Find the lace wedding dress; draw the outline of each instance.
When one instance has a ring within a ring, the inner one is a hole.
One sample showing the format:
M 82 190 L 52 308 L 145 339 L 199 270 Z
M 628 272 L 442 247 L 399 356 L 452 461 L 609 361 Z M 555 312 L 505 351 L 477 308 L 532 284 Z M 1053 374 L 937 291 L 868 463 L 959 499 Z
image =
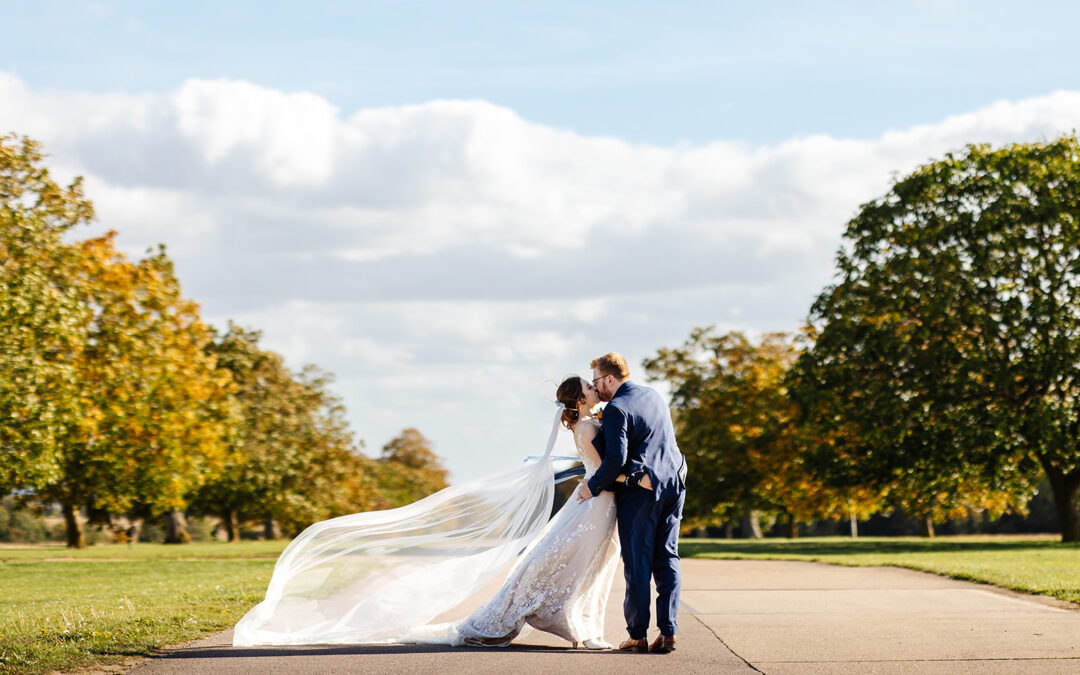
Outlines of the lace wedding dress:
M 602 639 L 605 606 L 619 558 L 613 495 L 608 492 L 582 503 L 572 499 L 550 520 L 554 488 L 552 452 L 560 428 L 561 408 L 556 413 L 544 453 L 537 462 L 453 486 L 402 508 L 353 514 L 315 523 L 293 540 L 278 559 L 264 599 L 235 625 L 234 646 L 320 644 L 416 643 L 505 645 L 528 624 L 575 642 Z M 468 614 L 468 600 L 508 569 L 512 570 L 500 590 L 480 608 Z M 598 423 L 583 419 L 574 438 L 580 454 L 582 425 Z M 588 476 L 598 468 L 584 458 Z
M 502 587 L 491 599 L 461 622 L 451 626 L 449 643 L 458 645 L 506 646 L 519 634 L 526 623 L 534 628 L 557 635 L 573 643 L 589 640 L 602 642 L 607 601 L 618 564 L 620 550 L 615 528 L 616 509 L 613 492 L 603 492 L 598 496 L 580 503 L 572 496 L 549 523 L 533 545 L 513 567 Z M 581 447 L 581 425 L 600 425 L 594 418 L 580 421 L 575 443 L 586 470 L 585 480 L 597 470 Z

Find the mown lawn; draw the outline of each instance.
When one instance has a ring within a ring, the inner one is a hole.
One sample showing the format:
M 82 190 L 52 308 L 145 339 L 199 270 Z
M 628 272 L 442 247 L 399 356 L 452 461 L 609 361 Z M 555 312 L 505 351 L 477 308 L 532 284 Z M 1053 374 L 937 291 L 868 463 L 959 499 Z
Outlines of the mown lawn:
M 228 628 L 262 597 L 276 558 L 287 542 L 244 542 L 172 546 L 153 544 L 96 546 L 73 552 L 61 546 L 0 547 L 0 672 L 38 673 L 117 663 L 133 657 L 149 654 L 162 645 L 185 641 Z
M 768 559 L 801 560 L 853 566 L 896 566 L 936 573 L 944 576 L 986 583 L 1019 591 L 1049 596 L 1080 604 L 1080 544 L 1062 544 L 1057 536 L 956 536 L 931 539 L 901 537 L 827 538 L 748 540 L 702 539 L 683 538 L 679 549 L 684 557 L 727 559 Z

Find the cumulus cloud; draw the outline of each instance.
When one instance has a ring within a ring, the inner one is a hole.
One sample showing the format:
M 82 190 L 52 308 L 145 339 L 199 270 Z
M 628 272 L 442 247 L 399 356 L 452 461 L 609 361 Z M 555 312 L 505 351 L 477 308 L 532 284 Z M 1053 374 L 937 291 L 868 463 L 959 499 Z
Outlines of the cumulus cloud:
M 1075 129 L 1080 121 L 1080 92 L 1063 92 L 1021 101 L 1004 101 L 948 119 L 859 140 L 817 135 L 760 147 L 723 139 L 704 145 L 657 147 L 582 135 L 529 122 L 508 109 L 482 101 L 441 101 L 344 113 L 331 102 L 308 92 L 280 92 L 247 82 L 191 80 L 166 95 L 140 95 L 41 90 L 0 71 L 0 128 L 41 139 L 59 176 L 83 175 L 100 217 L 96 229 L 118 228 L 121 246 L 136 254 L 160 242 L 168 245 L 188 293 L 218 325 L 230 319 L 264 330 L 266 344 L 284 353 L 294 368 L 311 361 L 335 373 L 356 430 L 374 451 L 404 426 L 416 426 L 433 438 L 458 478 L 535 453 L 545 438 L 555 381 L 570 371 L 584 373 L 591 356 L 616 348 L 634 362 L 683 339 L 694 325 L 759 331 L 796 329 L 815 294 L 828 282 L 843 226 L 861 204 L 883 193 L 894 175 L 970 142 L 1002 143 L 1046 138 Z
M 288 94 L 263 88 L 244 82 L 191 80 L 184 84 L 170 100 L 176 115 L 176 126 L 185 139 L 200 150 L 208 166 L 215 166 L 234 156 L 241 156 L 261 178 L 274 187 L 301 186 L 316 186 L 326 183 L 333 170 L 333 152 L 338 111 L 323 98 L 304 92 Z

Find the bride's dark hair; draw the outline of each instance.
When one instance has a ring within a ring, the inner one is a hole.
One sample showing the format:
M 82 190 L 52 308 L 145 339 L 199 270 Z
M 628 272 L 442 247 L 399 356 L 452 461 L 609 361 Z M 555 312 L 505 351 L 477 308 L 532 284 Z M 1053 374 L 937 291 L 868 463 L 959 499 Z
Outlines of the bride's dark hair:
M 562 414 L 562 422 L 568 429 L 573 430 L 579 418 L 578 404 L 584 397 L 584 391 L 581 378 L 575 375 L 570 375 L 559 386 L 556 393 L 556 398 L 565 408 Z

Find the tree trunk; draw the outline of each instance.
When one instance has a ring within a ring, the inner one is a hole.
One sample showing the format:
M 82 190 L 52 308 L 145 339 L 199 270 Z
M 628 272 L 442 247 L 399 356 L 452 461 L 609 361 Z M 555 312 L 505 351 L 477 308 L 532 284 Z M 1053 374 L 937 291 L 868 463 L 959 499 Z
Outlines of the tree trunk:
M 706 538 L 708 535 L 708 528 L 703 525 L 699 526 L 695 529 L 695 537 L 702 538 Z
M 165 543 L 183 544 L 190 543 L 191 539 L 190 535 L 187 530 L 186 518 L 183 512 L 177 509 L 171 509 L 164 514 L 165 538 Z
M 850 535 L 853 539 L 858 537 L 858 520 L 853 510 L 849 515 Z
M 78 519 L 78 512 L 71 504 L 62 504 L 62 511 L 65 522 L 66 530 L 67 547 L 72 548 L 85 548 L 85 539 L 81 524 Z
M 935 535 L 933 520 L 931 516 L 926 516 L 920 519 L 920 535 L 929 538 L 933 538 Z
M 239 525 L 236 510 L 225 510 L 222 516 L 222 523 L 227 535 L 227 541 L 232 542 L 239 541 Z
M 277 522 L 272 518 L 269 517 L 264 520 L 264 539 L 271 540 L 280 539 L 282 536 L 281 530 Z
M 730 539 L 734 538 L 734 524 L 730 521 L 726 521 L 724 524 L 724 539 Z
M 798 524 L 793 515 L 789 512 L 786 526 L 787 534 L 787 538 L 792 539 L 798 538 Z
M 763 538 L 760 526 L 759 517 L 757 512 L 753 510 L 748 510 L 745 514 L 741 525 L 744 538 L 760 539 Z
M 1080 542 L 1080 468 L 1067 473 L 1043 460 L 1044 470 L 1052 489 L 1055 505 L 1062 525 L 1062 542 Z
M 141 528 L 143 523 L 142 519 L 132 519 L 129 527 L 127 528 L 126 533 L 129 545 L 132 545 L 137 542 L 141 533 Z

